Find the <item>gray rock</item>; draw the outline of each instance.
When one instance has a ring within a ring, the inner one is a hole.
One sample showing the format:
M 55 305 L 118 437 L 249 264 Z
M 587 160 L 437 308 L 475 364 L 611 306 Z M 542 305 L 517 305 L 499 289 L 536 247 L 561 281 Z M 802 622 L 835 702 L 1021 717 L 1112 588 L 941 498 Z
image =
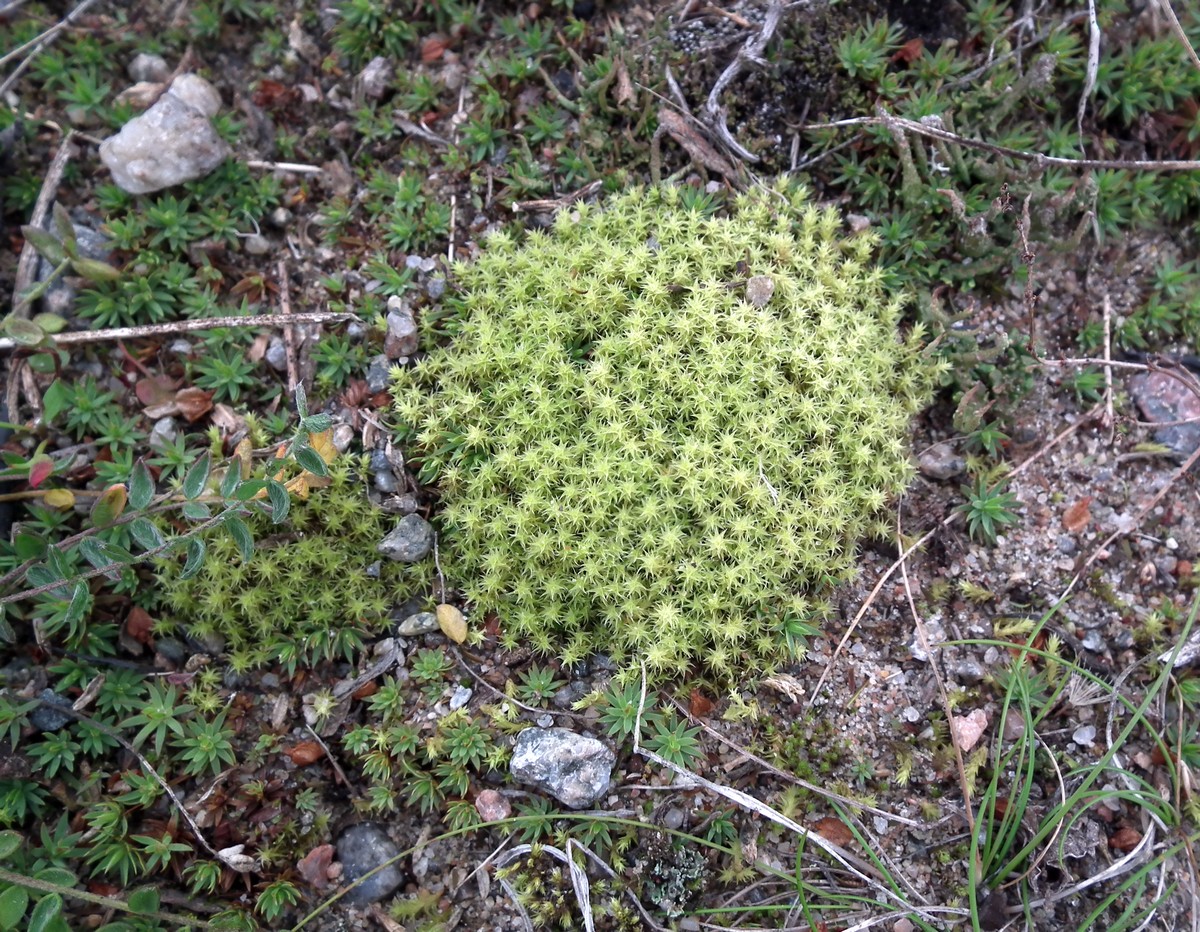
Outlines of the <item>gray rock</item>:
M 273 249 L 272 243 L 265 237 L 257 233 L 247 235 L 243 241 L 243 248 L 245 252 L 251 255 L 260 256 L 269 254 Z
M 390 369 L 393 362 L 385 355 L 380 354 L 372 358 L 365 374 L 365 379 L 368 389 L 373 395 L 387 390 L 390 384 Z
M 167 62 L 161 56 L 140 51 L 132 60 L 127 67 L 127 73 L 131 80 L 138 82 L 149 82 L 160 83 L 164 82 L 170 77 L 171 69 Z
M 369 460 L 369 468 L 372 473 L 377 474 L 381 472 L 390 472 L 391 466 L 385 450 L 379 448 L 372 450 Z
M 426 292 L 431 300 L 436 301 L 440 299 L 445 292 L 446 288 L 446 282 L 444 278 L 438 277 L 430 278 L 426 285 Z
M 150 193 L 207 175 L 231 154 L 230 148 L 217 133 L 209 120 L 220 110 L 220 96 L 210 83 L 195 75 L 185 74 L 176 78 L 167 92 L 143 114 L 131 120 L 115 135 L 105 140 L 100 147 L 100 158 L 113 174 L 114 180 L 123 190 L 136 194 Z
M 160 452 L 178 438 L 178 427 L 174 419 L 170 417 L 163 417 L 156 421 L 152 427 L 148 440 L 148 444 L 153 450 Z
M 368 578 L 375 579 L 379 579 L 382 571 L 382 565 L 380 561 L 375 561 L 368 566 L 365 571 Z
M 1082 645 L 1088 650 L 1097 654 L 1102 654 L 1106 648 L 1106 644 L 1104 639 L 1098 630 L 1093 630 L 1087 632 L 1081 641 Z
M 1057 542 L 1057 548 L 1062 554 L 1070 555 L 1076 552 L 1077 548 L 1077 544 L 1074 538 L 1069 535 L 1060 535 Z
M 616 758 L 612 750 L 597 739 L 583 736 L 564 728 L 530 728 L 521 732 L 516 741 L 510 764 L 510 775 L 518 782 L 534 786 L 548 793 L 568 808 L 579 809 L 593 805 L 607 790 Z
M 397 295 L 388 299 L 388 312 L 386 318 L 387 329 L 384 345 L 384 353 L 390 359 L 412 356 L 417 351 L 419 344 L 417 327 L 411 307 L 403 302 Z
M 1193 422 L 1200 414 L 1200 402 L 1190 390 L 1166 372 L 1157 371 L 1138 375 L 1128 381 L 1130 395 L 1149 421 L 1164 422 L 1193 421 L 1189 423 L 1175 423 L 1158 428 L 1154 433 L 1155 441 L 1169 447 L 1176 459 L 1185 460 L 1200 444 L 1200 423 Z
M 401 495 L 391 497 L 384 500 L 380 506 L 382 510 L 389 513 L 405 515 L 414 513 L 417 509 L 419 504 L 415 496 L 409 492 Z
M 1095 740 L 1097 731 L 1094 725 L 1089 724 L 1078 727 L 1074 732 L 1071 739 L 1077 744 L 1083 747 L 1091 747 Z
M 672 807 L 664 814 L 662 822 L 663 826 L 668 829 L 673 831 L 677 831 L 683 826 L 685 819 L 685 814 L 683 810 L 677 807 Z
M 264 357 L 269 365 L 276 371 L 281 372 L 285 371 L 287 367 L 287 355 L 286 346 L 282 338 L 276 335 L 271 337 L 266 351 Z
M 338 858 L 343 866 L 343 880 L 350 884 L 401 853 L 401 849 L 387 834 L 382 827 L 371 823 L 361 823 L 345 829 L 338 839 L 336 845 Z M 393 892 L 405 881 L 404 873 L 393 863 L 367 878 L 350 890 L 344 898 L 351 906 L 363 906 L 379 901 Z
M 41 312 L 54 314 L 65 318 L 73 314 L 78 291 L 71 281 L 71 273 L 66 277 L 60 277 L 53 281 L 41 298 L 40 307 Z M 111 263 L 110 241 L 101 233 L 81 224 L 72 222 L 79 254 L 86 258 Z M 49 279 L 55 267 L 53 263 L 41 257 L 37 270 L 37 278 L 39 282 Z M 44 228 L 57 236 L 52 219 L 47 219 Z
M 396 478 L 390 471 L 377 473 L 374 477 L 374 485 L 377 490 L 385 494 L 390 494 L 396 492 L 398 488 L 398 483 Z
M 191 354 L 193 350 L 193 346 L 191 342 L 185 339 L 180 338 L 174 340 L 168 345 L 168 349 L 171 353 L 182 356 L 186 356 Z
M 986 678 L 987 673 L 982 664 L 972 657 L 958 657 L 947 661 L 947 672 L 961 684 L 978 684 Z
M 290 223 L 293 218 L 292 212 L 286 207 L 281 206 L 274 209 L 269 216 L 270 223 L 275 227 L 280 229 L 284 228 Z
M 401 519 L 398 525 L 377 546 L 377 552 L 397 562 L 414 563 L 423 559 L 431 552 L 434 541 L 434 531 L 432 526 L 418 515 L 410 514 Z
M 393 67 L 387 58 L 380 56 L 372 59 L 364 68 L 358 77 L 359 85 L 364 96 L 373 99 L 380 99 L 386 91 L 393 77 Z
M 71 700 L 47 688 L 42 690 L 39 697 L 42 701 L 29 715 L 30 724 L 40 732 L 55 732 L 61 729 L 74 720 L 72 716 L 60 711 L 61 708 L 71 709 L 72 704 Z
M 397 627 L 397 634 L 408 637 L 413 637 L 438 631 L 439 627 L 435 613 L 429 612 L 419 612 L 404 619 Z
M 351 342 L 360 342 L 368 335 L 368 328 L 366 324 L 359 320 L 355 319 L 347 323 L 345 329 L 345 335 Z
M 947 480 L 959 475 L 966 470 L 966 460 L 956 452 L 952 444 L 944 441 L 931 447 L 922 453 L 918 459 L 918 467 L 921 473 L 931 478 L 939 480 Z
M 473 690 L 460 684 L 456 686 L 451 696 L 448 704 L 451 711 L 455 711 L 464 707 L 469 701 L 473 694 Z
M 188 648 L 182 641 L 168 637 L 161 637 L 155 639 L 155 649 L 156 653 L 170 662 L 178 666 L 182 666 L 188 657 Z
M 265 689 L 277 689 L 280 685 L 280 680 L 278 675 L 273 673 L 268 672 L 263 674 L 260 678 L 260 685 Z

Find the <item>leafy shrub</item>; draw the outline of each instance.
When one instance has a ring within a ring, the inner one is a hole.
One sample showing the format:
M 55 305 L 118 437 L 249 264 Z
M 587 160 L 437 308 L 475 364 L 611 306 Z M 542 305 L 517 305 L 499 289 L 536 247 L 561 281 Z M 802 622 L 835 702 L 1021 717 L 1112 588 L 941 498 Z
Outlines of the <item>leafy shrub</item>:
M 552 235 L 532 232 L 522 246 L 504 233 L 491 238 L 480 262 L 456 270 L 464 287 L 458 343 L 397 374 L 395 397 L 425 480 L 438 478 L 444 496 L 445 568 L 479 610 L 500 614 L 507 644 L 526 643 L 571 662 L 600 649 L 627 663 L 644 658 L 655 675 L 683 672 L 697 660 L 727 676 L 746 663 L 771 665 L 812 631 L 830 584 L 852 575 L 855 541 L 879 527 L 883 509 L 911 476 L 904 443 L 908 418 L 927 398 L 933 370 L 920 353 L 921 328 L 898 340 L 901 299 L 885 293 L 884 272 L 871 264 L 874 235 L 839 239 L 840 216 L 806 203 L 803 189 L 743 194 L 730 218 L 711 218 L 687 209 L 679 190 L 667 187 L 618 195 L 602 209 L 584 205 L 558 215 Z

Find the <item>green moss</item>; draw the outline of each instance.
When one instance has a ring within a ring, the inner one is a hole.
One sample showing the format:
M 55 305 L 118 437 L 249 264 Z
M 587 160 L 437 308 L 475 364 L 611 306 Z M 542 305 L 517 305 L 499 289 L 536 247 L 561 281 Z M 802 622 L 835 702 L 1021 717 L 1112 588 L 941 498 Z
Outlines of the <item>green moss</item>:
M 368 566 L 379 559 L 374 547 L 389 531 L 395 520 L 370 504 L 360 477 L 366 470 L 362 461 L 338 461 L 330 466 L 330 486 L 313 491 L 307 501 L 294 499 L 285 524 L 273 526 L 265 515 L 246 518 L 257 544 L 252 559 L 243 563 L 232 538 L 219 532 L 209 536 L 206 564 L 194 578 L 181 580 L 177 561 L 159 564 L 167 626 L 180 622 L 198 637 L 220 636 L 242 670 L 277 660 L 294 669 L 298 661 L 316 662 L 339 657 L 349 659 L 365 635 L 381 628 L 391 607 L 427 588 L 427 568 L 382 560 L 378 579 L 367 574 Z
M 804 622 L 821 616 L 830 585 L 853 575 L 855 541 L 880 528 L 885 508 L 911 477 L 905 442 L 909 418 L 927 399 L 932 373 L 920 353 L 921 331 L 897 339 L 902 300 L 885 292 L 883 273 L 871 263 L 874 236 L 840 239 L 838 212 L 807 204 L 802 190 L 743 194 L 729 218 L 711 218 L 689 210 L 678 188 L 635 189 L 598 208 L 585 205 L 559 215 L 552 234 L 532 233 L 522 245 L 504 233 L 491 238 L 480 261 L 456 269 L 464 289 L 457 341 L 395 376 L 398 407 L 424 478 L 438 478 L 444 497 L 444 569 L 479 611 L 499 613 L 505 642 L 559 652 L 567 663 L 601 650 L 628 664 L 644 659 L 654 675 L 678 674 L 699 660 L 720 676 L 774 664 L 811 629 Z

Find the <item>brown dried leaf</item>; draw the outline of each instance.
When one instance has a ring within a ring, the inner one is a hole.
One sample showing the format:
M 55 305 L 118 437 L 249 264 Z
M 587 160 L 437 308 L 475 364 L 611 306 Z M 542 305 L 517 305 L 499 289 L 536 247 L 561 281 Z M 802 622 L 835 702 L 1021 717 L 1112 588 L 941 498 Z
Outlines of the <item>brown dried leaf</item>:
M 894 62 L 901 62 L 909 64 L 921 57 L 924 45 L 924 39 L 917 37 L 906 42 L 894 53 L 891 60 Z
M 1129 826 L 1124 826 L 1116 831 L 1109 839 L 1109 845 L 1112 849 L 1124 852 L 1128 852 L 1134 849 L 1142 841 L 1142 836 L 1140 832 Z
M 135 394 L 142 406 L 151 407 L 169 404 L 175 400 L 175 394 L 180 385 L 179 381 L 164 374 L 139 379 L 135 386 Z
M 693 688 L 690 695 L 689 710 L 692 716 L 698 718 L 705 718 L 709 716 L 715 707 L 714 702 L 704 695 L 699 688 Z
M 213 408 L 212 399 L 213 393 L 196 387 L 182 388 L 176 393 L 174 400 L 179 412 L 189 423 L 193 423 L 207 415 Z
M 125 619 L 125 633 L 139 643 L 148 646 L 152 644 L 152 630 L 154 622 L 150 615 L 141 607 L 133 606 Z
M 449 46 L 449 40 L 444 36 L 437 34 L 432 34 L 421 41 L 421 59 L 423 63 L 428 64 L 436 61 L 440 59 Z
M 328 843 L 316 847 L 303 858 L 297 862 L 297 871 L 306 883 L 318 890 L 324 890 L 329 884 L 328 871 L 334 855 L 334 847 Z
M 732 179 L 738 178 L 739 172 L 731 163 L 714 148 L 710 142 L 701 136 L 688 120 L 670 107 L 661 107 L 658 112 L 659 126 L 686 151 L 693 161 L 713 171 Z
M 1090 507 L 1093 497 L 1087 495 L 1067 508 L 1063 517 L 1063 525 L 1069 533 L 1078 533 L 1084 530 L 1090 522 Z
M 285 753 L 293 763 L 299 766 L 307 766 L 321 759 L 324 753 L 320 745 L 314 741 L 304 741 L 286 749 Z
M 633 101 L 636 97 L 634 86 L 623 58 L 617 60 L 616 69 L 616 87 L 615 100 L 618 106 L 623 106 Z
M 854 843 L 854 835 L 846 824 L 840 819 L 833 817 L 825 817 L 812 824 L 810 828 L 832 843 L 844 848 Z

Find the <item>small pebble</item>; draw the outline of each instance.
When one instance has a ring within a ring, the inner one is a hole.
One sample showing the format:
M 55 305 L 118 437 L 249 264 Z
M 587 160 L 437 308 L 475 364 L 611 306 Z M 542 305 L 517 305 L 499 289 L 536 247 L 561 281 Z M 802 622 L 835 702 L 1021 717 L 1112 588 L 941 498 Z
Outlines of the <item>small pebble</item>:
M 469 701 L 473 694 L 473 690 L 467 686 L 457 685 L 449 701 L 449 708 L 453 711 L 463 708 Z
M 901 717 L 906 721 L 910 723 L 917 723 L 921 718 L 921 714 L 918 709 L 911 705 L 905 707 L 901 712 Z
M 1074 538 L 1069 535 L 1063 535 L 1058 538 L 1057 545 L 1059 552 L 1069 555 L 1075 553 L 1077 549 L 1077 544 Z
M 266 672 L 260 678 L 260 683 L 263 688 L 272 690 L 278 688 L 280 684 L 280 680 L 278 675 L 271 672 Z
M 244 251 L 251 255 L 260 256 L 265 255 L 271 252 L 273 248 L 272 243 L 266 237 L 256 233 L 246 236 L 243 242 L 243 247 Z
M 508 818 L 511 814 L 512 808 L 507 798 L 499 792 L 493 789 L 485 789 L 478 793 L 475 800 L 475 805 L 478 813 L 485 822 L 499 821 Z
M 397 627 L 397 633 L 401 636 L 412 637 L 435 632 L 439 630 L 438 622 L 435 614 L 431 612 L 419 612 L 404 619 Z
M 881 835 L 887 832 L 889 824 L 887 819 L 881 816 L 873 816 L 873 823 L 876 833 Z
M 126 71 L 133 82 L 151 82 L 158 83 L 165 82 L 171 73 L 171 68 L 162 56 L 143 52 L 139 52 L 130 62 Z
M 444 278 L 436 277 L 431 279 L 425 284 L 427 294 L 431 300 L 436 301 L 440 299 L 445 292 L 446 288 L 446 282 Z
M 1078 745 L 1082 747 L 1091 747 L 1095 741 L 1096 733 L 1096 727 L 1090 724 L 1081 726 L 1075 730 L 1072 736 L 1072 740 Z
M 270 223 L 277 228 L 284 228 L 290 223 L 293 217 L 292 213 L 288 208 L 280 206 L 274 209 L 269 216 Z
M 669 830 L 675 831 L 680 829 L 684 823 L 685 818 L 685 814 L 683 810 L 677 807 L 671 807 L 664 815 L 662 825 Z
M 536 724 L 541 728 L 551 728 L 555 722 L 552 715 L 547 713 L 539 716 L 536 720 Z

